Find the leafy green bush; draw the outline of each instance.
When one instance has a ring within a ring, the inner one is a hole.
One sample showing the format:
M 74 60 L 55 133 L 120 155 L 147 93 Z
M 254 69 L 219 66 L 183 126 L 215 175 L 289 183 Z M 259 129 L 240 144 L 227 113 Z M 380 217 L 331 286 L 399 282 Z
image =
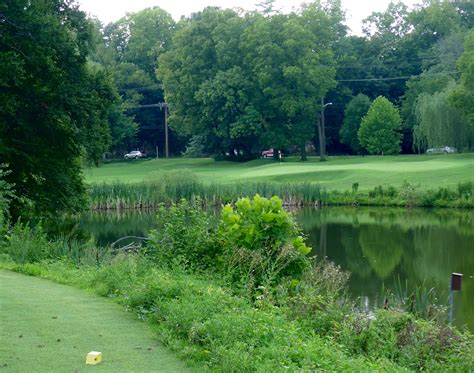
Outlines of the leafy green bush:
M 230 204 L 224 207 L 221 214 L 221 222 L 219 228 L 220 242 L 223 247 L 226 271 L 232 282 L 244 284 L 246 288 L 252 292 L 260 286 L 269 288 L 280 282 L 284 277 L 298 278 L 308 266 L 306 255 L 312 250 L 306 245 L 299 229 L 289 214 L 283 208 L 281 199 L 275 196 L 269 199 L 257 195 L 251 199 L 247 198 L 239 199 L 233 208 Z
M 194 268 L 208 268 L 216 266 L 220 249 L 216 242 L 216 223 L 212 217 L 199 207 L 200 202 L 197 200 L 190 202 L 183 200 L 177 204 L 173 204 L 168 208 L 162 205 L 157 214 L 157 229 L 152 230 L 149 236 L 150 240 L 147 246 L 149 254 L 153 256 L 157 263 L 161 264 L 170 265 L 174 263 L 179 263 Z

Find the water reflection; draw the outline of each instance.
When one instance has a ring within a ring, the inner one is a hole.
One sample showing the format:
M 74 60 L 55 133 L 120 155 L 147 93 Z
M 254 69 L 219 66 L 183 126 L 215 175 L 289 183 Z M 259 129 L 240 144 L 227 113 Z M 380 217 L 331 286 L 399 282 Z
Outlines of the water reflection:
M 450 274 L 454 272 L 464 273 L 462 293 L 455 294 L 457 325 L 467 324 L 474 331 L 474 215 L 473 211 L 369 208 L 329 208 L 327 209 L 304 209 L 296 213 L 296 218 L 306 233 L 316 255 L 326 257 L 352 273 L 350 281 L 350 289 L 354 296 L 367 297 L 373 304 L 383 287 L 392 289 L 398 279 L 412 288 L 423 283 L 428 287 L 435 287 L 442 301 L 447 300 Z

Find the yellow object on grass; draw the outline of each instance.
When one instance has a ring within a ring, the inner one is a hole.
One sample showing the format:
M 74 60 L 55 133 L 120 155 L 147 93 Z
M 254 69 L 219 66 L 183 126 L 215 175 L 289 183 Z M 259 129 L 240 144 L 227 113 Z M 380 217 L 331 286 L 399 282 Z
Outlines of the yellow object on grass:
M 92 351 L 88 353 L 86 359 L 86 364 L 90 364 L 92 365 L 99 364 L 102 360 L 102 352 Z

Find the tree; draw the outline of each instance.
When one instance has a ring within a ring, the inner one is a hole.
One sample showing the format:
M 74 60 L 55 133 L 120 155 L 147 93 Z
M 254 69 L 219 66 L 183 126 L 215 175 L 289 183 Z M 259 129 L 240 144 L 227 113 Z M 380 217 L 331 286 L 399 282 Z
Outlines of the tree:
M 345 110 L 344 123 L 341 129 L 340 134 L 342 143 L 349 145 L 354 153 L 360 153 L 362 149 L 359 142 L 358 133 L 363 118 L 367 113 L 371 105 L 371 100 L 365 95 L 359 94 L 350 101 Z
M 326 25 L 330 23 L 324 9 L 316 5 L 311 5 L 304 8 L 301 13 L 288 15 L 278 14 L 264 16 L 256 12 L 241 18 L 235 11 L 209 8 L 180 23 L 171 50 L 163 55 L 158 64 L 158 77 L 162 79 L 167 99 L 171 108 L 170 125 L 182 133 L 193 136 L 204 136 L 207 140 L 207 151 L 231 153 L 235 150 L 245 153 L 255 153 L 263 147 L 281 149 L 296 145 L 301 149 L 303 159 L 306 144 L 314 135 L 316 118 L 320 110 L 320 100 L 334 84 L 335 70 L 332 66 L 332 54 L 330 50 L 330 30 Z
M 401 119 L 398 110 L 392 103 L 383 96 L 378 96 L 371 105 L 367 114 L 363 119 L 360 128 L 358 132 L 358 136 L 361 146 L 367 150 L 371 154 L 398 154 L 400 150 L 401 132 L 400 134 L 401 124 Z
M 451 105 L 449 98 L 456 86 L 453 83 L 444 90 L 431 95 L 426 93 L 419 96 L 416 106 L 417 125 L 414 128 L 414 143 L 419 151 L 423 151 L 429 148 L 447 145 L 456 147 L 460 149 L 466 148 L 472 150 L 474 146 L 474 127 L 470 125 L 467 118 L 464 114 L 463 110 Z
M 461 73 L 461 80 L 460 85 L 453 90 L 450 97 L 452 103 L 466 114 L 470 123 L 474 128 L 474 28 L 467 36 L 464 45 L 465 49 L 458 62 L 458 66 Z
M 112 146 L 115 152 L 125 150 L 137 144 L 142 148 L 154 151 L 156 146 L 164 150 L 165 137 L 164 112 L 156 107 L 143 107 L 165 101 L 162 87 L 155 74 L 156 65 L 162 54 L 170 48 L 172 36 L 175 32 L 175 23 L 170 15 L 160 7 L 152 7 L 136 13 L 131 13 L 114 23 L 110 23 L 104 27 L 96 23 L 96 51 L 93 56 L 94 60 L 104 65 L 113 76 L 115 84 L 123 102 L 109 116 L 109 122 L 113 138 Z M 177 153 L 181 150 L 182 142 L 176 137 L 174 133 L 170 133 L 171 152 Z
M 403 137 L 402 148 L 404 153 L 412 152 L 415 148 L 413 141 L 413 130 L 417 123 L 416 108 L 418 97 L 422 94 L 434 94 L 445 89 L 450 83 L 454 82 L 456 75 L 452 73 L 456 70 L 456 62 L 463 50 L 463 42 L 465 33 L 460 32 L 451 34 L 441 39 L 430 49 L 429 53 L 432 57 L 423 61 L 423 72 L 419 75 L 408 80 L 406 84 L 405 92 L 402 98 L 401 109 L 401 114 L 403 125 Z
M 7 164 L 11 172 L 5 178 L 13 187 L 18 200 L 10 207 L 17 216 L 20 212 L 44 214 L 83 208 L 85 190 L 82 179 L 82 159 L 85 154 L 95 161 L 106 147 L 109 136 L 106 118 L 114 97 L 109 78 L 105 72 L 90 65 L 87 60 L 91 43 L 91 26 L 84 15 L 71 1 L 55 0 L 32 1 L 19 0 L 0 3 L 0 124 L 0 159 Z

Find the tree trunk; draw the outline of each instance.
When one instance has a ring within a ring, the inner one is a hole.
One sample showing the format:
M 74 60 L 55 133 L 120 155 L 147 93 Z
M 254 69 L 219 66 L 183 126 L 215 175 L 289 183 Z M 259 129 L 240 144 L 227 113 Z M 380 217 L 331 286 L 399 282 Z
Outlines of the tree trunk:
M 306 148 L 305 144 L 304 144 L 300 146 L 301 156 L 301 161 L 306 161 L 307 159 L 307 155 Z

